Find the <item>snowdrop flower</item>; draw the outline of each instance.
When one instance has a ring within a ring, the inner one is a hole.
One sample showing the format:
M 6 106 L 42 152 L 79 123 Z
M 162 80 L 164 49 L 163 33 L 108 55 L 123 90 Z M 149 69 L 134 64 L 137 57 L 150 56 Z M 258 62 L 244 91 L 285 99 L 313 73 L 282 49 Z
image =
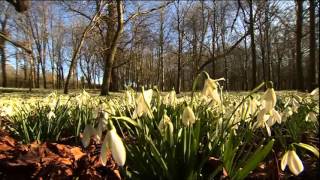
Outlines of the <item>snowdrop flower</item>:
M 109 130 L 106 135 L 104 141 L 102 145 L 100 157 L 101 162 L 105 167 L 107 160 L 107 156 L 106 155 L 107 149 L 110 149 L 112 154 L 112 156 L 115 161 L 119 166 L 123 166 L 125 164 L 126 158 L 126 153 L 124 145 L 121 139 L 117 133 L 116 130 L 112 124 L 112 129 Z
M 158 127 L 162 135 L 164 135 L 166 129 L 169 128 L 169 131 L 171 135 L 173 132 L 173 125 L 171 119 L 167 116 L 166 112 L 163 117 L 159 123 Z
M 209 76 L 205 81 L 203 91 L 202 89 L 202 94 L 204 97 L 208 97 L 214 100 L 216 103 L 221 104 L 220 95 L 219 97 L 218 88 L 218 81 L 223 80 L 225 79 L 223 78 L 221 78 L 216 80 L 212 79 Z
M 99 123 L 98 121 L 98 126 L 96 131 L 97 135 L 97 139 L 100 140 L 102 135 L 102 133 L 106 128 L 106 123 L 105 123 L 109 118 L 109 114 L 106 112 L 100 112 L 100 115 L 98 119 Z
M 188 105 L 186 108 L 185 106 L 182 116 L 182 123 L 186 126 L 187 126 L 191 125 L 195 123 L 195 116 L 193 111 Z
M 172 91 L 171 91 L 166 95 L 164 96 L 163 100 L 163 104 L 168 105 L 175 106 L 176 102 L 177 102 L 176 93 L 173 89 Z
M 50 120 L 56 117 L 55 113 L 52 111 L 51 111 L 47 114 L 47 118 Z
M 308 121 L 313 122 L 317 122 L 318 118 L 317 120 L 317 114 L 314 112 L 309 112 L 306 116 L 305 118 L 306 122 L 310 122 Z
M 266 109 L 264 109 L 259 112 L 257 117 L 257 121 L 255 125 L 255 127 L 260 128 L 258 127 L 264 128 L 264 126 L 267 130 L 269 136 L 271 136 L 271 132 L 270 127 L 271 127 L 277 122 L 279 124 L 281 124 L 281 117 L 279 113 L 275 110 L 273 108 L 272 113 L 268 114 Z
M 150 89 L 146 91 L 142 91 L 144 92 L 140 94 L 136 100 L 136 108 L 134 112 L 133 113 L 133 119 L 135 119 L 142 116 L 144 113 L 148 114 L 148 116 L 152 116 L 150 111 L 151 105 L 150 105 L 151 103 L 153 91 L 154 90 Z
M 80 93 L 77 97 L 76 95 L 76 99 L 78 106 L 83 106 L 81 105 L 86 104 L 90 97 L 90 95 L 84 90 L 83 89 L 82 93 Z
M 299 102 L 295 99 L 297 98 L 292 98 L 291 100 L 292 104 L 292 108 L 293 112 L 297 113 L 300 106 Z
M 14 115 L 14 110 L 12 106 L 5 106 L 1 108 L 0 111 L 0 116 L 9 116 L 9 117 Z
M 266 112 L 271 113 L 274 108 L 276 104 L 277 98 L 276 100 L 276 95 L 274 90 L 271 86 L 271 88 L 268 88 L 264 94 L 262 98 L 262 102 L 263 106 L 266 111 Z
M 257 127 L 265 127 L 267 131 L 269 136 L 271 136 L 271 131 L 270 127 L 274 125 L 277 121 L 280 125 L 281 121 L 281 117 L 280 115 L 274 108 L 276 104 L 276 95 L 273 88 L 272 89 L 272 84 L 270 81 L 268 85 L 269 86 L 264 95 L 263 96 L 263 102 L 264 108 L 259 112 L 257 117 L 257 121 L 254 126 Z
M 283 172 L 288 164 L 290 170 L 293 174 L 297 176 L 304 170 L 304 166 L 303 166 L 302 162 L 295 151 L 293 150 L 288 150 L 283 156 L 281 162 L 281 169 Z
M 281 118 L 284 123 L 291 115 L 292 117 L 293 112 L 291 107 L 287 106 L 283 112 L 281 114 Z
M 82 143 L 85 148 L 89 145 L 91 137 L 96 136 L 97 134 L 96 130 L 90 125 L 86 125 L 85 130 L 84 128 L 83 136 L 81 140 Z
M 259 106 L 260 106 L 260 104 L 255 98 L 251 98 L 253 99 L 250 99 L 249 106 L 249 114 L 253 116 L 255 115 L 256 111 L 257 111 Z
M 315 96 L 315 95 L 319 94 L 319 88 L 317 88 L 313 90 L 310 94 L 311 96 Z
M 125 94 L 128 105 L 130 105 L 134 103 L 134 99 L 130 92 L 131 91 L 125 91 Z

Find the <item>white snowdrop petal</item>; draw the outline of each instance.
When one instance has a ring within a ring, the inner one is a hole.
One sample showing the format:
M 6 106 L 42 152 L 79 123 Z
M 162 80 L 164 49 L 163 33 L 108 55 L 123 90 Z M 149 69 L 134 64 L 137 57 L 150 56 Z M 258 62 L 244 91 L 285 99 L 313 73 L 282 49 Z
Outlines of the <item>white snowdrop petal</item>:
M 281 161 L 281 170 L 284 171 L 287 165 L 288 157 L 288 151 L 286 152 L 285 153 L 282 158 Z
M 304 166 L 303 166 L 302 162 L 298 156 L 295 151 L 291 150 L 290 152 L 289 150 L 288 159 L 288 163 L 287 161 L 290 170 L 293 174 L 297 176 L 298 175 L 304 170 Z

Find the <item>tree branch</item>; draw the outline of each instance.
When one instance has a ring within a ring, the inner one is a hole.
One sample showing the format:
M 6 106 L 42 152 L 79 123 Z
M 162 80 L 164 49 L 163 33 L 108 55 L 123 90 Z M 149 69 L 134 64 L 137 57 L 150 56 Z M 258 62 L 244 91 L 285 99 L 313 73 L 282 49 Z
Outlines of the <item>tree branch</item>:
M 154 11 L 159 10 L 165 7 L 174 1 L 170 1 L 158 7 L 150 9 L 146 11 L 140 12 L 135 13 L 129 16 L 127 20 L 125 20 L 124 24 L 126 24 L 131 20 L 137 17 L 137 16 L 144 15 L 148 14 Z
M 214 57 L 215 60 L 221 58 L 225 56 L 234 50 L 238 45 L 239 44 L 240 44 L 243 39 L 251 33 L 247 32 L 245 33 L 247 34 L 245 34 L 226 51 L 221 54 L 218 55 Z M 200 66 L 199 71 L 202 71 L 205 67 L 211 63 L 212 63 L 212 62 L 211 58 L 210 60 L 208 60 L 203 64 Z
M 29 54 L 33 53 L 32 52 L 31 50 L 20 43 L 15 41 L 14 41 L 7 36 L 1 32 L 0 33 L 0 38 L 2 38 L 7 41 L 14 45 L 15 46 L 24 50 Z

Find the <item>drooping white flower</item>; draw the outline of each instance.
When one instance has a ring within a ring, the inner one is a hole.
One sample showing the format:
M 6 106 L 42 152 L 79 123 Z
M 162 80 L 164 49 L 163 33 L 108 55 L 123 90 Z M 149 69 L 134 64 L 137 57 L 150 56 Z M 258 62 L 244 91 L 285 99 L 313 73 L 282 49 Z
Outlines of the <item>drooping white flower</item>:
M 315 95 L 319 94 L 319 88 L 317 88 L 313 90 L 310 94 L 311 96 L 315 96 Z
M 105 137 L 104 141 L 102 145 L 100 157 L 101 163 L 104 165 L 106 165 L 107 159 L 107 154 L 106 156 L 107 149 L 110 149 L 112 154 L 112 156 L 115 161 L 119 166 L 123 166 L 125 164 L 126 158 L 126 151 L 123 143 L 121 139 L 117 133 L 115 128 L 112 128 L 112 129 L 108 131 Z
M 173 133 L 173 125 L 171 120 L 167 114 L 164 114 L 164 115 L 160 122 L 159 123 L 158 127 L 162 135 L 164 135 L 166 129 L 168 129 L 171 134 Z
M 102 132 L 106 129 L 106 121 L 108 120 L 109 116 L 110 115 L 106 112 L 100 112 L 100 115 L 98 119 L 99 123 L 98 121 L 98 126 L 96 130 L 98 140 L 99 140 L 103 137 L 100 136 L 102 136 Z
M 308 122 L 317 122 L 318 118 L 317 120 L 317 114 L 314 112 L 310 112 L 306 115 L 305 120 Z
M 13 107 L 9 105 L 7 106 L 1 107 L 0 112 L 0 116 L 9 116 L 7 117 L 13 116 L 15 112 L 14 111 Z
M 253 99 L 250 99 L 249 106 L 249 114 L 253 116 L 254 116 L 258 109 L 258 107 L 260 104 L 255 98 L 251 98 Z
M 268 88 L 262 98 L 263 109 L 260 110 L 257 117 L 257 121 L 254 126 L 257 127 L 267 128 L 266 129 L 267 131 L 269 136 L 271 136 L 271 129 L 270 129 L 275 123 L 276 122 L 281 123 L 281 117 L 279 113 L 274 108 L 276 104 L 276 95 L 273 88 Z
M 76 96 L 76 100 L 79 107 L 82 106 L 82 105 L 87 103 L 87 102 L 90 98 L 90 94 L 88 94 L 84 89 L 81 94 L 80 92 L 80 94 Z
M 206 79 L 204 83 L 204 87 L 202 91 L 202 95 L 205 97 L 211 98 L 213 100 L 217 103 L 220 104 L 221 102 L 220 97 L 218 91 L 218 89 L 217 80 L 214 80 L 210 78 Z
M 293 115 L 293 112 L 291 107 L 287 106 L 281 114 L 281 118 L 284 123 L 289 117 Z
M 275 92 L 273 88 L 268 88 L 264 94 L 262 98 L 263 101 L 262 102 L 263 106 L 266 111 L 267 112 L 271 113 L 272 109 L 274 109 L 277 100 Z
M 51 111 L 47 114 L 47 118 L 50 120 L 56 117 L 55 113 L 52 111 Z
M 95 136 L 97 133 L 95 129 L 96 128 L 94 128 L 90 125 L 86 125 L 85 130 L 84 128 L 83 136 L 81 140 L 82 143 L 85 148 L 89 145 L 91 137 Z
M 163 101 L 163 104 L 173 106 L 175 106 L 177 102 L 176 92 L 174 90 L 170 91 L 167 95 L 164 96 L 162 103 Z
M 130 92 L 131 91 L 125 91 L 125 94 L 126 100 L 129 106 L 130 105 L 134 103 L 134 98 Z
M 257 118 L 257 122 L 255 123 L 255 127 L 259 128 L 266 128 L 267 131 L 269 136 L 271 136 L 271 130 L 270 128 L 277 122 L 279 124 L 281 124 L 281 117 L 279 113 L 274 109 L 270 110 L 273 112 L 269 113 L 268 114 L 266 109 L 262 109 L 258 114 Z
M 188 105 L 186 108 L 185 106 L 182 116 L 182 123 L 186 126 L 187 126 L 191 125 L 195 123 L 195 116 L 193 111 Z
M 296 152 L 293 150 L 288 150 L 283 156 L 281 162 L 281 168 L 283 172 L 288 164 L 290 170 L 294 175 L 298 176 L 304 169 L 304 167 L 301 160 L 298 156 Z
M 147 115 L 151 116 L 151 112 L 150 111 L 151 107 L 151 103 L 153 91 L 154 90 L 150 89 L 146 91 L 145 91 L 139 95 L 137 99 L 136 100 L 136 108 L 134 112 L 133 113 L 133 117 L 131 118 L 135 119 L 142 116 L 144 114 L 149 114 Z
M 292 108 L 293 112 L 297 113 L 300 106 L 300 104 L 297 100 L 296 98 L 292 98 L 291 100 L 292 104 Z

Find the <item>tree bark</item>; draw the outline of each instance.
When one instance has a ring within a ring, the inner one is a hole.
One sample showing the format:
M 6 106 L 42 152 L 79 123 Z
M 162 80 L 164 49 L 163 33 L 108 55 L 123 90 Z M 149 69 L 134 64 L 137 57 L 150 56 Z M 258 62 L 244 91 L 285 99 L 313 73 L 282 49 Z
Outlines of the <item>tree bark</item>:
M 310 51 L 309 55 L 308 70 L 308 90 L 311 91 L 316 87 L 316 60 L 315 55 L 316 49 L 316 45 L 315 26 L 315 4 L 316 6 L 315 0 L 309 0 L 309 6 L 310 4 L 309 11 L 310 19 L 309 23 L 310 27 L 309 46 Z
M 3 87 L 7 87 L 7 80 L 6 63 L 7 59 L 6 61 L 5 43 L 5 39 L 1 38 L 0 39 L 0 45 L 1 61 L 2 78 L 2 85 Z M 4 18 L 1 22 L 1 31 L 4 35 L 6 32 L 6 28 L 8 20 L 8 13 L 5 13 Z
M 252 88 L 253 90 L 256 86 L 257 79 L 256 57 L 256 51 L 254 30 L 254 26 L 253 11 L 253 4 L 252 0 L 250 0 L 249 4 L 250 6 L 250 28 L 249 28 L 251 39 L 251 50 L 252 66 Z
M 302 42 L 302 32 L 303 14 L 303 1 L 299 0 L 296 0 L 296 12 L 297 16 L 296 23 L 296 66 L 297 84 L 297 89 L 302 90 L 304 89 L 304 85 L 302 61 L 301 40 Z
M 114 59 L 118 45 L 118 41 L 123 30 L 124 21 L 123 20 L 123 1 L 121 0 L 117 0 L 117 29 L 112 41 L 110 49 L 110 53 L 108 53 L 108 56 L 107 56 L 104 68 L 104 73 L 102 86 L 100 95 L 104 96 L 105 95 L 109 95 L 109 90 L 111 77 L 113 62 L 114 64 Z

